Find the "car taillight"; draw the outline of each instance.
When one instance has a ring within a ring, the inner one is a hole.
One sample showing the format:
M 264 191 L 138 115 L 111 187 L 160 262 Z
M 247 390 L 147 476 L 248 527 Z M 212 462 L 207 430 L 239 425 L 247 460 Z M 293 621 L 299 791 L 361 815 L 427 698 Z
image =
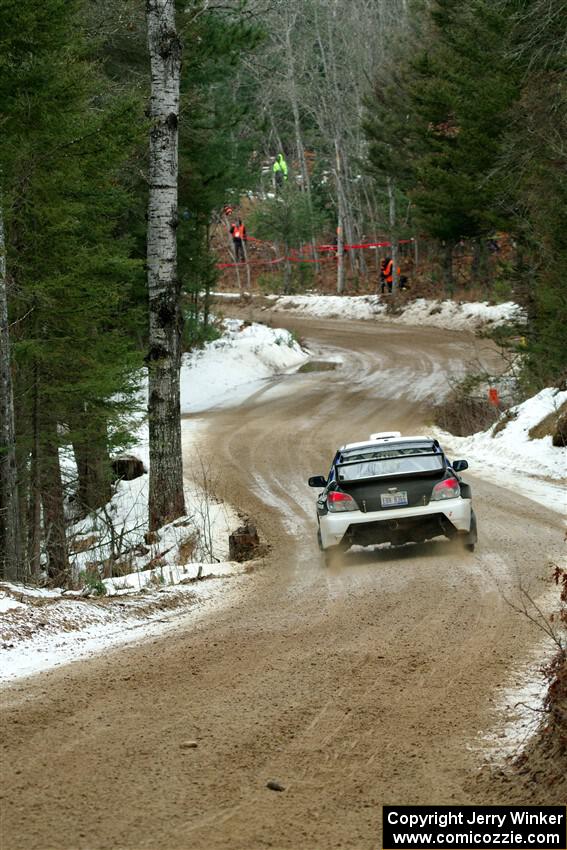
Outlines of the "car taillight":
M 327 504 L 329 511 L 336 512 L 353 511 L 359 509 L 355 501 L 350 495 L 336 491 L 330 491 L 327 496 Z
M 431 500 L 433 501 L 456 498 L 460 496 L 460 486 L 458 480 L 455 478 L 448 478 L 435 485 L 432 492 Z

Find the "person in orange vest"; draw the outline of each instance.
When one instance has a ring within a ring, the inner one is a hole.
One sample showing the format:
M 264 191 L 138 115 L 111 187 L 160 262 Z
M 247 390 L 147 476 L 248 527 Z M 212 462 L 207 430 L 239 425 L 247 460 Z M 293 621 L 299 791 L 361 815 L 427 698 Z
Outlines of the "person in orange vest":
M 240 218 L 237 224 L 233 223 L 231 226 L 230 231 L 233 241 L 236 262 L 245 262 L 246 258 L 243 243 L 246 238 L 246 229 Z
M 392 258 L 386 257 L 382 259 L 380 266 L 380 273 L 381 293 L 384 294 L 387 285 L 388 293 L 392 293 L 394 267 Z M 400 270 L 399 266 L 397 270 L 398 276 L 398 280 L 400 280 Z M 407 276 L 404 281 L 407 283 Z

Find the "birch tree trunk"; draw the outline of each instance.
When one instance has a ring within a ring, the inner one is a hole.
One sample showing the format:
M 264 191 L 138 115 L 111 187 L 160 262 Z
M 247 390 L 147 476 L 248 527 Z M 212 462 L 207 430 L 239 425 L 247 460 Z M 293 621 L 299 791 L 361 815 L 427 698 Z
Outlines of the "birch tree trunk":
M 153 530 L 185 513 L 180 416 L 181 311 L 180 306 L 180 284 L 177 273 L 178 179 L 178 129 L 181 46 L 175 27 L 175 4 L 170 0 L 146 0 L 146 9 L 151 73 L 150 128 L 150 183 L 148 212 L 147 257 L 149 300 L 149 400 L 148 404 L 150 455 L 149 500 L 149 526 Z
M 23 578 L 23 569 L 20 534 L 17 470 L 15 446 L 15 427 L 9 332 L 5 245 L 2 198 L 0 193 L 0 567 L 5 578 L 14 579 Z

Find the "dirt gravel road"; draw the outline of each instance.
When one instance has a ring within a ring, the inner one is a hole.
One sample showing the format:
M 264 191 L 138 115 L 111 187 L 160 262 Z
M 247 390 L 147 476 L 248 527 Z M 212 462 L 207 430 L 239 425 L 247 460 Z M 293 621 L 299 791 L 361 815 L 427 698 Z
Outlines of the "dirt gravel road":
M 255 517 L 273 549 L 263 568 L 218 587 L 231 601 L 211 618 L 173 634 L 20 682 L 3 691 L 2 846 L 6 850 L 250 850 L 329 850 L 333 848 L 379 848 L 381 804 L 490 803 L 471 788 L 483 756 L 478 735 L 494 726 L 498 689 L 509 682 L 511 671 L 524 663 L 538 637 L 526 620 L 514 613 L 503 598 L 517 593 L 520 582 L 538 596 L 547 560 L 558 555 L 562 537 L 557 515 L 517 495 L 473 478 L 481 540 L 474 555 L 446 542 L 346 556 L 341 567 L 330 572 L 322 566 L 315 542 L 314 493 L 305 486 L 307 475 L 324 473 L 335 445 L 382 429 L 420 430 L 448 374 L 492 353 L 470 336 L 431 329 L 364 323 L 307 322 L 285 317 L 320 357 L 342 361 L 335 371 L 296 375 L 271 383 L 239 409 L 213 411 L 199 449 L 210 458 L 223 495 Z M 286 787 L 281 793 L 266 789 L 270 779 Z M 194 749 L 179 746 L 190 738 L 198 743 Z M 192 462 L 194 447 L 187 447 L 187 464 Z

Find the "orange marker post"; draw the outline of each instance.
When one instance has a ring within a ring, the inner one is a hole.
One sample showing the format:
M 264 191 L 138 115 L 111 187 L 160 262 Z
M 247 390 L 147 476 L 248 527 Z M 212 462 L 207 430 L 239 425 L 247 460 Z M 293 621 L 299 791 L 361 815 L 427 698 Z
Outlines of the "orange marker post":
M 488 395 L 488 399 L 491 404 L 496 407 L 500 407 L 500 400 L 498 390 L 497 388 L 489 388 Z

